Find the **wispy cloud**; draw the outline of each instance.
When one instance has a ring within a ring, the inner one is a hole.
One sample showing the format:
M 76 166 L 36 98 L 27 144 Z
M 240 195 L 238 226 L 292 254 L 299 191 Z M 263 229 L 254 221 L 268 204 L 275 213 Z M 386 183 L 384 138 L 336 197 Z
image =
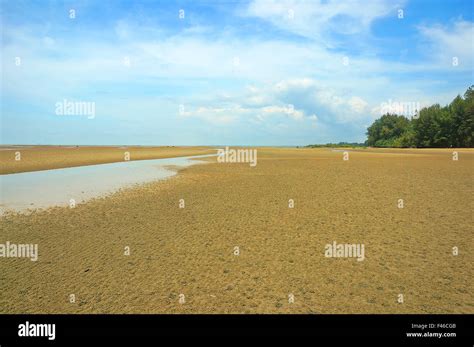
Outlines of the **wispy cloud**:
M 236 126 L 242 131 L 232 135 L 244 142 L 253 136 L 265 143 L 285 143 L 296 138 L 306 141 L 362 140 L 364 136 L 365 126 L 373 120 L 375 110 L 388 99 L 439 101 L 447 100 L 467 86 L 473 66 L 472 22 L 456 17 L 448 22 L 427 24 L 423 17 L 410 27 L 400 20 L 392 30 L 402 26 L 411 33 L 410 49 L 417 50 L 416 58 L 397 61 L 377 54 L 385 32 L 373 32 L 375 23 L 397 21 L 397 8 L 408 5 L 406 1 L 281 1 L 257 0 L 247 3 L 230 3 L 219 17 L 222 6 L 195 8 L 185 3 L 186 17 L 179 20 L 176 6 L 164 9 L 141 8 L 137 13 L 109 9 L 102 26 L 98 18 L 80 18 L 96 13 L 84 2 L 75 22 L 67 18 L 68 6 L 54 2 L 43 8 L 36 7 L 35 19 L 41 13 L 43 20 L 21 20 L 20 7 L 9 8 L 18 20 L 12 21 L 3 14 L 2 57 L 2 96 L 6 101 L 4 123 L 10 127 L 13 121 L 32 125 L 39 122 L 46 128 L 63 129 L 73 140 L 78 138 L 65 121 L 53 117 L 54 103 L 65 98 L 92 101 L 97 103 L 96 128 L 91 131 L 90 126 L 75 122 L 75 128 L 93 138 L 102 132 L 127 135 L 127 127 L 138 133 L 140 128 L 158 132 L 164 127 L 182 129 L 183 134 L 193 134 L 193 141 L 223 142 L 219 135 L 209 141 L 208 128 L 216 127 L 216 133 L 229 135 Z M 47 8 L 53 13 L 62 15 L 61 20 L 49 17 Z M 30 111 L 16 112 L 21 105 L 28 105 Z M 460 66 L 453 67 L 451 59 L 456 56 Z M 21 58 L 21 66 L 16 64 L 16 57 Z M 151 17 L 157 12 L 159 19 Z
M 453 63 L 453 58 L 459 67 L 465 70 L 472 70 L 474 62 L 474 23 L 460 19 L 449 25 L 421 25 L 417 28 L 426 40 L 428 52 L 439 64 L 445 66 Z
M 270 22 L 281 29 L 286 30 L 305 37 L 321 40 L 329 38 L 331 33 L 336 33 L 349 35 L 366 33 L 370 30 L 370 26 L 373 21 L 387 15 L 400 7 L 406 1 L 380 0 L 373 0 L 369 1 L 359 0 L 340 1 L 334 0 L 325 1 L 317 0 L 312 1 L 302 0 L 290 0 L 286 1 L 270 0 L 253 0 L 244 13 L 245 15 L 257 17 Z M 331 46 L 330 41 L 327 46 Z

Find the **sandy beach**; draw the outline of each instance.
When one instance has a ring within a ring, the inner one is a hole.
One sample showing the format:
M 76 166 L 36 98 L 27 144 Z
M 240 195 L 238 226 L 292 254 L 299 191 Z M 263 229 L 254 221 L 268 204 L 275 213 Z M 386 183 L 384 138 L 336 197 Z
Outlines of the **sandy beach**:
M 140 160 L 179 157 L 196 155 L 213 154 L 216 150 L 203 146 L 199 147 L 187 146 L 180 147 L 172 146 L 153 147 L 151 146 L 14 146 L 2 145 L 0 148 L 0 174 L 5 174 L 72 167 L 125 161 L 127 157 L 129 161 Z
M 258 148 L 258 165 L 252 167 L 245 163 L 218 163 L 215 158 L 204 159 L 209 163 L 182 169 L 177 176 L 123 190 L 107 197 L 94 199 L 75 208 L 59 207 L 26 215 L 14 214 L 1 217 L 2 242 L 38 244 L 38 261 L 7 257 L 0 262 L 0 313 L 474 313 L 473 291 L 472 208 L 474 150 L 459 149 L 459 161 L 452 161 L 452 150 L 349 150 L 349 160 L 343 161 L 343 152 L 321 149 Z M 30 148 L 24 150 L 23 159 L 33 154 L 38 159 L 30 163 L 26 160 L 16 169 L 8 159 L 8 151 L 1 151 L 2 173 L 105 162 L 122 155 L 123 149 L 100 149 L 101 155 L 79 155 L 72 160 L 66 152 L 73 149 Z M 325 246 L 334 242 L 365 244 L 365 260 L 325 257 Z M 155 150 L 146 148 L 132 150 L 132 157 L 203 154 L 209 150 L 205 148 Z M 400 197 L 404 202 L 403 209 L 396 206 Z M 459 255 L 453 255 L 453 246 L 459 249 Z M 294 200 L 294 208 L 289 208 L 289 199 Z M 396 301 L 403 294 L 403 304 Z M 288 302 L 291 294 L 295 302 Z

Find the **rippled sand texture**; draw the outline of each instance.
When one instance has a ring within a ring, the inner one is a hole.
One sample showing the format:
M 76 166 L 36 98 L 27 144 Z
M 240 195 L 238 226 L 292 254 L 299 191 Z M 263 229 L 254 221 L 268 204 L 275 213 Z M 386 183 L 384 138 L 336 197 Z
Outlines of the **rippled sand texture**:
M 215 158 L 207 159 L 210 163 L 187 168 L 171 179 L 120 192 L 104 199 L 98 199 L 72 209 L 58 208 L 26 216 L 8 216 L 1 219 L 2 242 L 39 243 L 39 260 L 0 258 L 0 311 L 10 313 L 260 313 L 474 313 L 473 282 L 473 186 L 474 150 L 459 150 L 459 161 L 452 161 L 452 150 L 352 151 L 348 161 L 342 161 L 343 153 L 322 149 L 265 149 L 258 150 L 258 165 L 252 168 L 247 164 L 219 164 Z M 366 260 L 358 262 L 353 258 L 325 258 L 324 246 L 334 241 L 341 243 L 364 243 Z M 295 199 L 295 209 L 288 208 L 288 199 Z M 399 198 L 404 199 L 404 209 L 396 207 Z M 75 294 L 76 303 L 69 303 L 69 294 Z M 295 303 L 288 303 L 288 294 L 294 294 Z M 179 209 L 179 199 L 185 199 L 185 208 Z M 397 303 L 399 293 L 404 295 L 404 303 Z M 131 255 L 124 255 L 125 246 L 130 246 Z M 453 246 L 459 247 L 459 255 L 453 256 Z M 180 294 L 184 294 L 185 304 L 179 304 Z M 241 255 L 233 255 L 237 245 Z

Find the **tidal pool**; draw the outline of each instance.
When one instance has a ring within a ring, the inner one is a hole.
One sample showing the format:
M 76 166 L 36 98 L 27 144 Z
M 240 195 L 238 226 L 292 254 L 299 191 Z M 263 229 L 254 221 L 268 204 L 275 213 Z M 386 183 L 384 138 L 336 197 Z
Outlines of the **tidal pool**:
M 54 206 L 69 206 L 72 198 L 76 204 L 84 202 L 89 199 L 114 192 L 121 188 L 131 187 L 136 184 L 165 179 L 177 173 L 169 166 L 185 167 L 200 163 L 201 161 L 191 159 L 207 157 L 216 155 L 200 155 L 195 156 L 121 162 L 39 171 L 0 175 L 0 214 L 10 211 L 24 212 L 29 209 L 46 208 Z

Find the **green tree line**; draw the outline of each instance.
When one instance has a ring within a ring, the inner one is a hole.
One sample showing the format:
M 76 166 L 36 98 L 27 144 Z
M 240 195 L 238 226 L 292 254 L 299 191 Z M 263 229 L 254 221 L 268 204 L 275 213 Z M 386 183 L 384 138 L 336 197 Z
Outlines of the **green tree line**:
M 373 122 L 371 126 L 367 129 L 367 137 L 366 145 L 376 147 L 474 147 L 474 85 L 467 89 L 463 98 L 459 95 L 448 105 L 442 107 L 438 104 L 423 108 L 419 112 L 417 116 L 409 118 L 403 115 L 392 114 L 388 113 Z

